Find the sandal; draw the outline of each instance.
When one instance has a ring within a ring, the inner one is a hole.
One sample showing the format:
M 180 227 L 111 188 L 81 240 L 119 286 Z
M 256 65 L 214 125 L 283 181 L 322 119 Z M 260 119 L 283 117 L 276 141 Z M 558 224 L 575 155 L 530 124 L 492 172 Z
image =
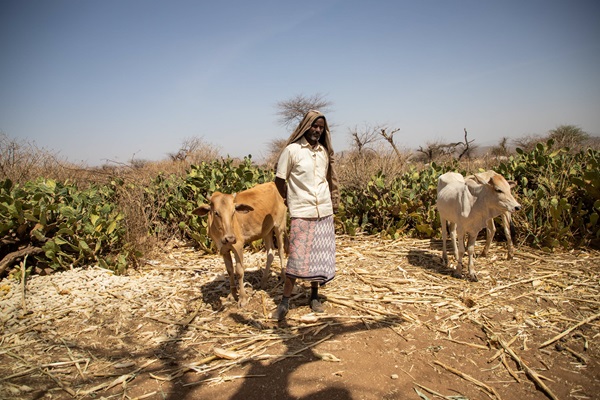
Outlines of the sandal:
M 311 310 L 316 313 L 324 313 L 325 311 L 323 306 L 319 299 L 313 299 L 312 301 L 311 299 L 310 306 Z
M 272 317 L 278 320 L 279 321 L 283 321 L 289 310 L 289 305 L 285 305 L 281 303 L 280 303 L 277 308 Z

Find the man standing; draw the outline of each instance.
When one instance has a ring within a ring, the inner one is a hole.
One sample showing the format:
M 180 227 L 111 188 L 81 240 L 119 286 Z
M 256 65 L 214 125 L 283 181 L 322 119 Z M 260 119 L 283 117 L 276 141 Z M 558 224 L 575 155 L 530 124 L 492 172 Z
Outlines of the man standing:
M 282 322 L 289 310 L 289 302 L 296 279 L 303 279 L 311 282 L 310 306 L 313 312 L 324 312 L 318 293 L 319 287 L 332 280 L 335 275 L 335 234 L 333 214 L 337 211 L 339 200 L 337 177 L 334 170 L 334 153 L 331 143 L 330 133 L 325 116 L 317 111 L 311 110 L 305 116 L 288 140 L 284 149 L 280 155 L 277 165 L 275 183 L 289 210 L 291 221 L 289 238 L 290 242 L 288 259 L 282 299 L 273 317 Z

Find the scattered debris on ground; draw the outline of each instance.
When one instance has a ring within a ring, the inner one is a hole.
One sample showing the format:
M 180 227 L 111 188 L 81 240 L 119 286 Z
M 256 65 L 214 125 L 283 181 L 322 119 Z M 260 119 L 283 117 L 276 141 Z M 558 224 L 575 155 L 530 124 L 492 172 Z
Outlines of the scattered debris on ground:
M 252 287 L 249 306 L 241 310 L 229 296 L 229 283 L 221 256 L 203 254 L 189 247 L 172 247 L 162 259 L 149 261 L 145 266 L 120 277 L 98 267 L 80 268 L 47 276 L 31 276 L 24 286 L 10 279 L 0 280 L 0 398 L 13 399 L 171 399 L 216 398 L 239 399 L 287 398 L 334 399 L 595 399 L 600 391 L 600 367 L 598 363 L 600 327 L 600 252 L 577 250 L 566 253 L 547 254 L 528 248 L 518 248 L 515 259 L 507 261 L 503 244 L 493 245 L 489 257 L 476 259 L 479 282 L 456 279 L 440 262 L 440 241 L 338 236 L 337 247 L 338 276 L 322 290 L 326 314 L 311 314 L 308 305 L 309 284 L 297 285 L 286 322 L 280 323 L 270 318 L 281 296 L 277 259 L 266 291 L 258 289 L 266 254 L 246 252 L 246 283 Z

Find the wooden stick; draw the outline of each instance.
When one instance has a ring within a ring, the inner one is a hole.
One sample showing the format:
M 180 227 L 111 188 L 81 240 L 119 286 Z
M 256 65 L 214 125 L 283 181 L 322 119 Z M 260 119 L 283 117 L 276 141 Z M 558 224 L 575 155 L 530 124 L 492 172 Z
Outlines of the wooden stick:
M 40 368 L 39 367 L 39 371 L 43 373 L 55 381 L 56 384 L 63 390 L 73 397 L 77 397 L 75 391 L 52 374 L 48 371 L 44 369 Z
M 90 360 L 84 359 L 79 359 L 75 360 L 62 362 L 58 362 L 40 365 L 35 367 L 31 367 L 24 371 L 19 372 L 5 377 L 0 378 L 0 381 L 4 381 L 9 380 L 13 378 L 20 377 L 28 374 L 41 368 L 44 368 L 60 366 L 67 366 Z M 16 356 L 9 352 L 7 354 L 12 356 Z M 19 359 L 23 360 L 22 358 L 18 357 Z
M 92 393 L 102 390 L 107 390 L 117 385 L 128 381 L 132 379 L 142 370 L 154 362 L 158 361 L 158 359 L 153 359 L 148 361 L 143 365 L 130 373 L 120 376 L 111 382 L 106 382 L 96 386 L 92 388 L 78 393 L 78 395 L 82 395 L 85 396 Z
M 75 362 L 75 365 L 82 379 L 86 379 L 84 375 L 80 365 L 79 364 L 80 361 L 75 361 L 75 358 L 74 358 L 71 350 L 67 345 L 64 339 L 62 337 L 61 340 L 63 344 L 67 350 L 70 359 L 74 362 Z M 82 360 L 85 361 L 87 360 Z
M 350 308 L 361 311 L 365 312 L 372 315 L 382 315 L 382 312 L 376 310 L 372 310 L 368 308 L 340 299 L 334 298 L 334 297 L 330 295 L 327 297 L 327 301 L 337 304 L 343 305 Z
M 196 317 L 197 316 L 202 304 L 203 303 L 199 302 L 198 305 L 192 315 L 188 318 L 181 321 L 180 325 L 184 327 L 187 327 Z
M 360 311 L 366 312 L 372 316 L 376 316 L 391 317 L 391 315 L 385 312 L 361 306 L 357 304 L 354 304 L 349 301 L 343 300 L 330 295 L 327 297 L 327 301 L 337 304 L 343 305 L 350 308 Z M 418 322 L 404 313 L 398 313 L 392 317 L 400 318 L 412 322 Z
M 26 262 L 28 255 L 29 254 L 26 254 L 22 263 L 21 264 L 21 278 L 22 300 L 22 307 L 23 311 L 26 315 L 27 312 L 26 303 L 25 297 L 26 299 Z
M 264 293 L 261 292 L 260 296 L 261 300 L 262 309 L 263 313 L 263 317 L 266 318 L 269 316 L 267 312 L 265 300 L 265 296 Z
M 491 289 L 487 292 L 477 296 L 477 299 L 484 297 L 501 290 L 514 286 L 525 283 L 527 283 L 531 282 L 535 280 L 541 280 L 550 277 L 559 275 L 561 274 L 557 272 L 549 274 L 538 277 L 534 277 L 518 281 L 508 284 L 496 287 Z
M 278 358 L 271 363 L 271 365 L 272 365 L 288 357 L 297 355 L 298 354 L 325 341 L 330 339 L 330 338 L 334 336 L 334 334 L 331 334 L 326 337 L 316 342 L 306 346 L 302 348 L 291 353 L 286 354 Z
M 165 381 L 170 381 L 181 376 L 185 373 L 190 370 L 195 370 L 196 367 L 206 364 L 220 358 L 215 355 L 211 355 L 197 362 L 183 366 L 170 375 L 166 377 L 162 377 L 154 375 L 150 375 L 155 379 Z M 235 346 L 230 346 L 224 350 L 231 351 L 235 351 L 257 341 L 259 339 L 254 339 L 249 342 L 239 344 Z M 246 360 L 245 356 L 242 360 Z
M 232 381 L 238 379 L 255 378 L 268 376 L 266 375 L 261 375 L 258 374 L 254 375 L 249 375 L 229 376 L 223 377 L 219 376 L 219 377 L 210 378 L 199 381 L 187 383 L 182 385 L 184 387 L 198 385 L 207 382 L 227 382 Z
M 444 368 L 450 372 L 484 389 L 489 393 L 493 395 L 498 399 L 501 400 L 500 396 L 495 389 L 462 372 L 444 364 L 436 360 L 434 364 L 438 365 Z
M 50 378 L 63 390 L 73 397 L 76 397 L 76 393 L 69 385 L 65 384 L 59 379 L 52 374 L 45 368 L 41 366 L 37 366 L 28 370 L 27 372 L 32 372 L 30 371 L 37 370 L 46 375 Z M 25 359 L 17 355 L 10 352 L 5 353 L 10 356 L 18 359 L 27 365 L 31 365 Z M 9 378 L 5 378 L 5 380 Z
M 64 311 L 57 314 L 53 316 L 48 317 L 33 323 L 29 325 L 8 333 L 9 334 L 15 335 L 30 331 L 31 330 L 36 326 L 43 323 L 54 320 L 55 319 L 59 319 L 65 316 L 71 312 L 73 310 L 68 310 Z
M 444 399 L 451 399 L 449 398 L 451 397 L 445 396 L 431 389 L 419 384 L 415 382 L 414 384 L 419 387 L 436 396 L 440 397 Z
M 442 339 L 446 340 L 459 344 L 465 345 L 479 349 L 485 350 L 489 350 L 488 346 L 480 345 L 472 343 L 465 342 L 454 339 L 448 338 L 444 338 Z
M 501 356 L 505 349 L 501 348 L 491 357 L 486 361 L 489 363 L 490 363 L 493 361 L 497 358 Z M 507 346 L 509 346 L 513 344 L 516 340 L 518 338 L 518 334 L 508 341 Z
M 31 246 L 31 245 L 23 249 L 12 252 L 6 255 L 0 262 L 0 277 L 8 267 L 10 267 L 15 260 L 26 255 L 33 255 L 38 254 L 43 252 L 42 248 Z
M 495 337 L 497 341 L 501 346 L 513 359 L 517 364 L 521 370 L 525 371 L 526 375 L 532 379 L 539 389 L 540 388 L 551 400 L 559 400 L 554 394 L 542 381 L 540 375 L 526 365 L 520 357 L 509 347 L 504 342 L 498 334 L 494 333 L 491 329 L 484 325 L 483 324 L 483 329 L 490 338 Z
M 588 362 L 586 358 L 580 354 L 576 352 L 572 349 L 566 346 L 564 346 L 565 351 L 566 350 L 584 364 L 587 364 Z
M 521 369 L 525 371 L 526 375 L 530 377 L 547 396 L 553 400 L 559 400 L 548 387 L 541 381 L 541 376 L 534 371 L 530 368 L 523 362 L 521 358 L 519 358 L 513 350 L 507 347 L 505 349 L 510 356 L 515 360 Z M 504 345 L 502 341 L 498 342 Z
M 501 359 L 502 363 L 510 375 L 519 383 L 521 383 L 521 382 L 516 373 L 511 369 L 506 360 L 506 358 L 503 353 Z
M 154 391 L 134 398 L 131 400 L 140 400 L 148 398 L 154 396 L 157 392 L 158 391 Z
M 600 317 L 600 313 L 591 316 L 582 321 L 568 329 L 551 339 L 543 343 L 538 347 L 541 348 L 548 346 L 550 344 L 551 344 L 560 339 L 579 327 L 596 319 Z

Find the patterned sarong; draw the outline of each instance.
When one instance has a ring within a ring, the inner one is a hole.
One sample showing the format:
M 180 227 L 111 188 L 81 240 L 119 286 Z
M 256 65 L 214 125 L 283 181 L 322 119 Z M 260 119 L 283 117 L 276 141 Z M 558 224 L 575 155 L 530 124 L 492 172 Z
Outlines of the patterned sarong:
M 291 223 L 289 239 L 289 255 L 286 270 L 286 274 L 291 277 L 318 282 L 323 285 L 333 279 L 335 275 L 335 239 L 334 220 L 332 215 L 324 218 L 292 218 Z

